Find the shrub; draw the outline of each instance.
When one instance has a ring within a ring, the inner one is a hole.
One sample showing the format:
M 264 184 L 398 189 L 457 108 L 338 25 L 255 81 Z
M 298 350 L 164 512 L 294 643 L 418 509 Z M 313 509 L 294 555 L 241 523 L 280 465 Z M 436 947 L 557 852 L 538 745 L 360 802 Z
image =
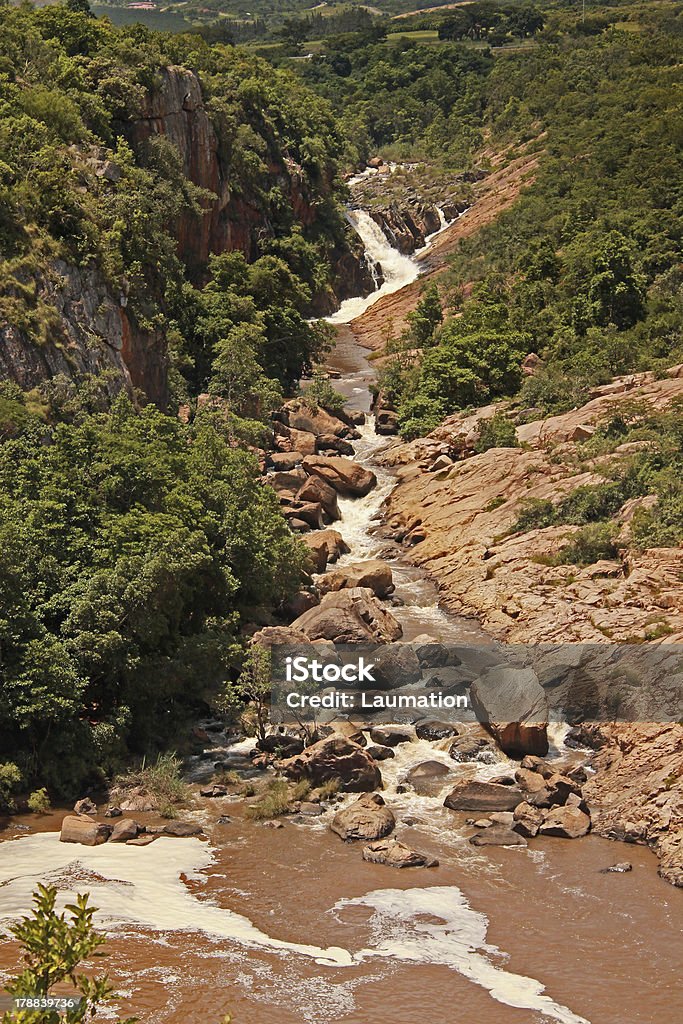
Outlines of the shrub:
M 496 412 L 493 417 L 482 424 L 475 449 L 479 454 L 491 448 L 519 448 L 515 426 L 502 412 Z
M 293 798 L 290 792 L 287 782 L 283 779 L 275 779 L 269 783 L 267 791 L 256 804 L 247 807 L 245 817 L 251 820 L 269 820 L 286 814 Z
M 172 752 L 159 754 L 154 764 L 148 766 L 143 762 L 139 769 L 133 769 L 116 777 L 114 784 L 125 787 L 140 786 L 156 801 L 160 809 L 168 810 L 170 806 L 185 803 L 189 797 L 189 788 L 181 776 L 182 761 Z M 166 814 L 167 818 L 174 815 Z
M 617 555 L 617 549 L 614 539 L 616 528 L 613 522 L 591 524 L 576 532 L 568 545 L 563 548 L 553 560 L 556 565 L 565 564 L 590 565 L 602 559 L 614 559 Z
M 20 770 L 14 763 L 10 762 L 0 763 L 0 811 L 14 810 L 14 802 L 11 795 L 14 789 L 20 784 L 22 777 Z
M 320 407 L 333 413 L 341 411 L 345 404 L 346 400 L 345 396 L 335 389 L 323 373 L 315 373 L 310 384 L 305 387 L 302 393 L 303 400 L 313 409 Z
M 513 532 L 527 532 L 534 529 L 542 529 L 552 525 L 555 519 L 555 507 L 549 499 L 530 498 L 524 500 L 521 504 L 517 520 L 513 528 Z
M 27 802 L 29 810 L 35 813 L 42 814 L 48 813 L 51 809 L 51 803 L 47 792 L 45 788 L 41 788 L 31 793 Z

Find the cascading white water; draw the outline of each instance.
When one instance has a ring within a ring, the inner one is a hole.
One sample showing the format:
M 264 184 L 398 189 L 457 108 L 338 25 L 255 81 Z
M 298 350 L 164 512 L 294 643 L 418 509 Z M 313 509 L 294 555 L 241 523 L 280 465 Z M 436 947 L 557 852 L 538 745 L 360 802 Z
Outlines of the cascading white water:
M 416 279 L 419 273 L 418 264 L 411 258 L 402 254 L 392 246 L 382 230 L 365 210 L 358 209 L 348 211 L 347 216 L 354 229 L 361 238 L 372 265 L 376 262 L 380 264 L 384 279 L 382 286 L 367 297 L 355 297 L 344 301 L 336 313 L 327 318 L 330 323 L 337 324 L 349 323 L 385 295 L 395 292 Z

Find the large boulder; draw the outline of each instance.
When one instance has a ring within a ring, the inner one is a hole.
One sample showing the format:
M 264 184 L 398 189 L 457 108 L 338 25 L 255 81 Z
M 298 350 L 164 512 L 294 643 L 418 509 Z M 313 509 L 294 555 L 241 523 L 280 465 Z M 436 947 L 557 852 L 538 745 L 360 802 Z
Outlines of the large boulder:
M 251 644 L 269 648 L 273 646 L 288 645 L 297 646 L 310 644 L 308 636 L 306 634 L 292 626 L 267 626 L 252 635 Z
M 62 822 L 60 837 L 61 842 L 78 844 L 92 847 L 106 843 L 112 831 L 112 827 L 106 824 L 97 822 L 88 815 L 66 815 Z
M 444 800 L 444 806 L 457 811 L 500 811 L 513 810 L 525 798 L 517 787 L 476 781 L 464 781 L 457 784 Z
M 478 718 L 494 735 L 503 751 L 508 754 L 531 754 L 546 756 L 549 747 L 547 735 L 548 711 L 547 696 L 536 675 L 531 669 L 501 665 L 490 669 L 475 680 L 470 689 L 472 706 Z
M 331 733 L 336 732 L 362 747 L 367 747 L 367 741 L 363 731 L 364 727 L 362 723 L 354 722 L 350 720 L 342 720 L 328 723 L 328 727 Z
M 382 797 L 376 793 L 363 795 L 348 807 L 336 813 L 330 825 L 330 829 L 346 841 L 355 840 L 374 840 L 382 838 L 392 832 L 396 823 L 394 815 L 386 805 Z
M 137 837 L 139 830 L 137 822 L 130 818 L 124 818 L 117 821 L 113 828 L 110 838 L 110 842 L 126 842 Z
M 371 745 L 366 748 L 368 753 L 374 760 L 379 761 L 395 758 L 395 752 L 391 747 L 380 745 Z
M 396 689 L 416 683 L 422 678 L 422 669 L 414 649 L 409 644 L 391 644 L 377 653 L 374 659 L 374 666 L 373 675 L 376 689 Z
M 309 610 L 292 624 L 292 629 L 302 633 L 310 640 L 324 639 L 339 643 L 358 643 L 377 642 L 384 643 L 396 640 L 402 635 L 402 628 L 398 622 L 380 603 L 368 588 L 354 588 L 326 594 L 318 607 Z
M 435 720 L 425 720 L 416 724 L 416 734 L 418 738 L 434 742 L 456 735 L 458 731 L 457 727 L 451 724 Z
M 333 452 L 336 454 L 347 456 L 353 456 L 354 452 L 354 448 L 350 441 L 332 434 L 322 434 L 316 438 L 316 452 L 323 454 Z
M 302 524 L 314 530 L 322 529 L 325 524 L 325 515 L 323 507 L 320 503 L 314 502 L 302 502 L 295 500 L 289 506 L 283 509 L 283 514 L 293 529 L 302 529 L 297 524 Z
M 339 531 L 328 529 L 303 537 L 303 541 L 309 549 L 314 571 L 318 573 L 324 572 L 328 563 L 336 562 L 340 555 L 348 552 L 349 548 Z
M 491 742 L 483 738 L 465 734 L 455 738 L 449 749 L 450 756 L 457 762 L 468 762 L 493 763 L 497 760 L 495 748 Z
M 319 406 L 314 407 L 301 400 L 295 399 L 286 403 L 280 412 L 281 421 L 290 428 L 316 435 L 331 434 L 338 436 L 345 436 L 349 430 L 349 425 Z
M 431 760 L 420 763 L 409 770 L 404 781 L 410 784 L 414 791 L 420 795 L 436 795 L 443 789 L 450 771 L 447 765 L 435 760 Z
M 365 861 L 399 868 L 420 867 L 438 867 L 438 860 L 426 854 L 415 851 L 393 838 L 384 838 L 371 843 L 363 848 L 362 856 Z
M 163 826 L 163 835 L 182 838 L 199 836 L 203 834 L 202 826 L 194 822 L 186 821 L 172 821 Z
M 382 746 L 388 746 L 393 747 L 403 743 L 410 742 L 415 739 L 415 733 L 413 727 L 409 726 L 378 726 L 370 729 L 370 736 L 373 742 Z
M 292 470 L 302 462 L 303 454 L 297 451 L 292 451 L 288 452 L 273 452 L 268 454 L 268 463 L 275 471 L 287 471 Z
M 531 805 L 527 802 L 522 802 L 514 809 L 513 816 L 514 822 L 512 828 L 517 832 L 526 838 L 532 838 L 536 836 L 544 818 L 544 811 Z
M 278 492 L 296 493 L 306 480 L 307 474 L 300 465 L 293 469 L 286 471 L 277 471 L 270 474 L 266 477 L 267 482 L 272 488 Z
M 505 846 L 527 846 L 527 841 L 519 832 L 501 824 L 496 824 L 477 833 L 470 838 L 470 843 L 476 846 L 486 846 L 490 845 Z
M 586 835 L 590 828 L 590 817 L 577 806 L 563 806 L 554 808 L 546 813 L 544 820 L 539 829 L 539 834 L 567 838 L 577 838 Z
M 292 781 L 307 779 L 314 788 L 332 779 L 339 780 L 342 789 L 348 792 L 362 792 L 371 791 L 381 786 L 381 775 L 378 767 L 374 761 L 362 747 L 343 736 L 335 733 L 305 748 L 302 753 L 280 762 L 280 770 Z
M 375 474 L 350 459 L 339 456 L 307 456 L 303 462 L 304 472 L 320 477 L 328 483 L 341 495 L 355 497 L 361 497 L 366 495 L 375 487 L 377 482 Z
M 303 456 L 316 454 L 316 435 L 308 431 L 304 431 L 289 427 L 284 424 L 275 422 L 274 426 L 275 444 L 279 451 L 284 452 L 295 452 L 299 453 Z
M 316 503 L 320 505 L 328 521 L 335 521 L 340 519 L 340 514 L 336 490 L 319 476 L 311 476 L 306 480 L 297 493 L 296 497 L 298 501 Z
M 77 801 L 74 807 L 74 813 L 77 815 L 93 815 L 97 813 L 97 806 L 91 798 L 86 797 Z
M 324 577 L 316 582 L 321 593 L 325 593 L 358 587 L 370 589 L 378 598 L 383 598 L 389 595 L 394 589 L 391 567 L 385 561 L 378 559 L 373 559 L 362 562 L 352 563 L 326 573 Z

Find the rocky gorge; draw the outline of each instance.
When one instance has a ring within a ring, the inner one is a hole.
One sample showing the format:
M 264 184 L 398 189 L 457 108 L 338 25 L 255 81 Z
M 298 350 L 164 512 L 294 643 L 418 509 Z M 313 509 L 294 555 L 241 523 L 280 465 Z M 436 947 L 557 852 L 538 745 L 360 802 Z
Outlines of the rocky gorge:
M 16 819 L 4 850 L 22 857 L 22 873 L 7 861 L 8 906 L 21 906 L 35 877 L 57 877 L 68 887 L 86 880 L 111 924 L 115 976 L 134 991 L 150 1020 L 181 1021 L 198 978 L 215 981 L 206 1012 L 219 1012 L 227 978 L 232 980 L 230 1006 L 250 1013 L 261 1002 L 276 1003 L 281 1021 L 352 1021 L 371 1012 L 372 992 L 395 1007 L 391 1015 L 402 1024 L 415 1021 L 418 1005 L 407 987 L 428 985 L 432 1000 L 462 999 L 505 1024 L 537 1019 L 577 1022 L 628 1019 L 620 979 L 602 995 L 580 982 L 587 949 L 595 965 L 611 962 L 617 918 L 613 884 L 625 882 L 638 939 L 624 938 L 621 972 L 643 963 L 643 935 L 657 969 L 644 974 L 651 993 L 670 964 L 673 927 L 648 846 L 657 850 L 663 878 L 680 885 L 680 837 L 676 806 L 681 752 L 680 725 L 643 727 L 610 725 L 569 731 L 548 721 L 542 687 L 536 682 L 527 722 L 452 723 L 427 718 L 415 724 L 323 721 L 314 736 L 273 728 L 262 739 L 245 738 L 214 719 L 197 724 L 185 773 L 190 791 L 170 822 L 144 789 L 117 790 L 55 818 L 52 832 L 24 836 Z M 406 445 L 377 433 L 369 411 L 372 368 L 343 325 L 329 367 L 348 404 L 328 410 L 294 398 L 273 420 L 273 449 L 262 454 L 263 479 L 275 490 L 290 527 L 311 551 L 310 580 L 275 622 L 254 625 L 254 645 L 293 641 L 328 649 L 331 642 L 380 642 L 399 665 L 405 681 L 438 672 L 490 706 L 486 683 L 498 671 L 494 643 L 534 620 L 522 586 L 510 584 L 521 613 L 500 619 L 470 592 L 443 568 L 462 556 L 469 575 L 484 561 L 484 583 L 504 584 L 507 562 L 487 579 L 484 554 L 514 510 L 490 526 L 492 537 L 469 521 L 503 511 L 485 508 L 527 475 L 539 485 L 561 488 L 566 476 L 550 458 L 543 474 L 529 470 L 548 454 L 543 447 L 471 454 L 478 422 L 456 417 L 427 439 Z M 674 373 L 662 380 L 642 379 L 636 385 L 664 406 L 675 395 L 680 378 Z M 567 922 L 581 938 L 576 955 L 557 939 L 556 920 Z M 605 927 L 587 934 L 582 923 L 584 901 L 598 908 Z M 311 891 L 307 900 L 291 900 L 292 872 Z M 628 860 L 599 836 L 630 841 Z M 455 474 L 473 466 L 470 498 Z M 223 948 L 247 950 L 248 960 L 225 960 Z M 574 445 L 591 424 L 590 410 L 580 410 L 580 430 Z M 342 969 L 356 980 L 352 988 L 328 974 Z M 207 941 L 220 967 L 219 977 L 204 954 Z M 577 423 L 552 424 L 560 437 Z M 283 977 L 280 958 L 287 954 L 290 975 Z M 483 465 L 497 484 L 484 487 Z M 520 425 L 533 440 L 542 429 Z M 659 1018 L 675 1021 L 670 1003 Z M 501 966 L 500 950 L 508 951 L 509 966 Z M 515 477 L 512 459 L 525 466 Z M 485 941 L 489 926 L 498 945 Z M 397 984 L 406 995 L 397 1007 Z M 175 972 L 182 960 L 187 979 Z

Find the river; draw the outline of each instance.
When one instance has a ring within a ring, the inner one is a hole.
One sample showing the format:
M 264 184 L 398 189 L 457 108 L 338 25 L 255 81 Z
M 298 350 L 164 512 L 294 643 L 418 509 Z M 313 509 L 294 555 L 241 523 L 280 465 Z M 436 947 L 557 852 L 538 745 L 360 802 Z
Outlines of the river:
M 203 824 L 209 839 L 159 839 L 147 848 L 107 845 L 91 849 L 58 843 L 59 815 L 10 819 L 0 842 L 0 925 L 26 912 L 38 880 L 58 884 L 63 902 L 75 892 L 89 891 L 97 908 L 96 922 L 109 932 L 105 965 L 121 997 L 119 1009 L 152 1024 L 214 1024 L 229 1010 L 236 1024 L 447 1024 L 540 1024 L 554 1020 L 566 1024 L 677 1024 L 683 1017 L 683 996 L 680 992 L 680 893 L 657 878 L 655 858 L 647 849 L 617 845 L 590 835 L 582 840 L 536 839 L 526 849 L 471 846 L 466 816 L 443 809 L 443 793 L 462 777 L 489 778 L 511 766 L 501 753 L 493 763 L 456 763 L 448 756 L 448 742 L 416 741 L 396 747 L 396 759 L 382 762 L 385 798 L 397 815 L 399 839 L 440 859 L 439 868 L 402 871 L 362 862 L 359 845 L 345 844 L 329 831 L 330 810 L 318 818 L 288 818 L 280 830 L 245 821 L 243 801 L 217 800 L 193 813 Z M 435 586 L 393 553 L 389 554 L 402 606 L 394 609 L 408 639 L 423 632 L 444 639 L 474 642 L 484 636 L 476 623 L 440 611 Z M 372 457 L 383 443 L 368 423 L 357 443 L 357 459 L 377 471 L 378 487 L 366 499 L 342 502 L 341 530 L 357 558 L 385 552 L 386 544 L 372 535 L 371 525 L 394 480 Z M 369 409 L 372 368 L 346 324 L 378 295 L 350 301 L 334 318 L 339 338 L 329 364 L 342 375 L 336 385 L 356 408 Z M 414 261 L 400 257 L 359 216 L 358 225 L 374 258 L 383 263 L 385 294 L 415 279 Z M 429 797 L 400 791 L 408 768 L 428 759 L 439 759 L 451 769 L 441 792 Z M 218 733 L 206 760 L 192 767 L 196 778 L 216 759 L 241 761 L 248 743 L 232 744 Z M 17 948 L 9 939 L 0 946 L 0 977 L 17 970 Z M 600 868 L 626 858 L 634 865 L 629 874 L 601 874 Z M 564 749 L 561 729 L 554 731 L 551 757 L 581 757 Z

